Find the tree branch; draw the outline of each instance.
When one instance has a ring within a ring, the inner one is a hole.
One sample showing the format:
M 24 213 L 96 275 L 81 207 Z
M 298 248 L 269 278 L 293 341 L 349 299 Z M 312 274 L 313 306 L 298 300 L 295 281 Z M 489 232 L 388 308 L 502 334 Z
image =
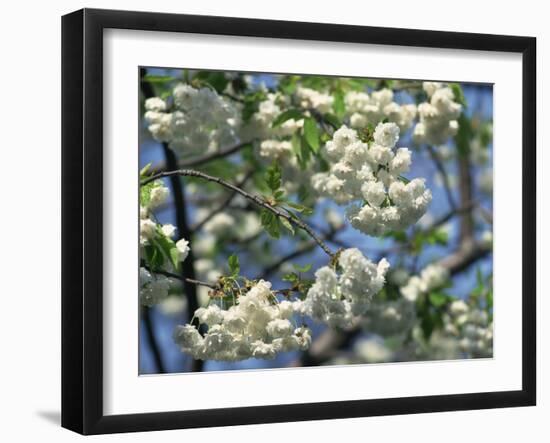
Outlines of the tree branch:
M 272 206 L 260 197 L 253 195 L 230 183 L 220 178 L 211 176 L 205 173 L 198 171 L 185 169 L 163 172 L 149 177 L 141 182 L 142 186 L 159 179 L 167 177 L 188 176 L 201 178 L 221 185 L 241 195 L 258 206 L 263 208 L 284 219 L 295 226 L 303 230 L 314 239 L 324 252 L 332 258 L 335 255 L 322 239 L 318 237 L 311 227 L 301 220 L 290 215 Z
M 467 155 L 458 155 L 459 180 L 460 200 L 461 206 L 465 206 L 473 200 L 472 189 L 472 182 L 469 158 Z M 469 211 L 461 214 L 460 225 L 460 240 L 462 244 L 467 243 L 473 243 L 474 239 L 474 223 L 472 215 L 472 211 Z
M 431 145 L 427 145 L 427 150 L 431 158 L 442 177 L 444 187 L 449 205 L 451 210 L 455 210 L 456 206 L 450 185 L 449 177 L 446 170 L 444 165 L 439 157 L 438 153 L 434 149 Z
M 195 285 L 203 286 L 208 287 L 212 289 L 217 289 L 218 287 L 217 285 L 202 281 L 182 276 L 182 275 L 163 270 L 154 270 L 147 266 L 142 263 L 141 266 L 149 271 L 149 272 L 166 276 L 167 277 L 175 279 Z
M 150 308 L 145 306 L 141 306 L 141 314 L 145 329 L 146 334 L 156 367 L 157 373 L 166 373 L 162 357 L 159 346 L 155 337 L 154 328 L 151 316 Z

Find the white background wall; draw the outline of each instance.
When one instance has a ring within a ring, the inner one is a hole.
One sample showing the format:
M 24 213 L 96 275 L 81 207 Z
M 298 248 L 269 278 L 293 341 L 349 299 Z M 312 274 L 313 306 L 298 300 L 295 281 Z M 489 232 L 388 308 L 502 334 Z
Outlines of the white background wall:
M 368 25 L 537 36 L 538 40 L 538 77 L 539 227 L 550 223 L 550 203 L 539 196 L 548 195 L 549 178 L 542 178 L 542 171 L 550 172 L 549 155 L 542 156 L 544 122 L 550 121 L 550 111 L 541 109 L 550 103 L 549 90 L 543 83 L 543 76 L 550 76 L 550 32 L 544 2 L 531 0 L 508 2 L 486 2 L 463 0 L 458 2 L 395 0 L 391 2 L 360 2 L 351 0 L 303 2 L 287 0 L 246 2 L 242 1 L 204 0 L 191 2 L 145 1 L 141 0 L 28 2 L 11 0 L 3 3 L 1 25 L 0 118 L 3 135 L 0 143 L 1 217 L 0 259 L 1 263 L 0 316 L 0 434 L 2 441 L 74 441 L 84 438 L 59 427 L 60 391 L 60 16 L 82 7 L 129 9 Z M 94 438 L 94 441 L 182 441 L 267 442 L 332 441 L 343 439 L 366 441 L 458 442 L 463 441 L 550 441 L 550 385 L 548 381 L 550 329 L 542 314 L 550 306 L 543 296 L 550 288 L 550 280 L 541 276 L 548 273 L 550 246 L 548 234 L 539 228 L 539 344 L 538 407 L 284 424 L 120 435 Z

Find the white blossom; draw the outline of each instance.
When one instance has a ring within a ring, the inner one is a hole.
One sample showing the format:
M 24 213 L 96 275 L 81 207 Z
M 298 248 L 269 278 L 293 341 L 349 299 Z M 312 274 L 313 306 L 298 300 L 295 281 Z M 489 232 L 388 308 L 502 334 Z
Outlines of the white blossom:
M 300 102 L 300 106 L 306 109 L 314 109 L 321 113 L 326 113 L 331 111 L 334 99 L 330 94 L 322 93 L 313 89 L 302 87 L 298 87 L 296 90 L 296 96 Z
M 384 300 L 380 301 L 373 301 L 369 309 L 365 314 L 362 323 L 363 327 L 366 331 L 380 335 L 384 337 L 401 334 L 405 333 L 411 329 L 415 323 L 416 319 L 416 312 L 414 304 L 403 298 L 398 300 L 388 301 Z
M 264 158 L 271 160 L 279 160 L 289 155 L 292 151 L 292 147 L 290 141 L 269 140 L 265 140 L 261 142 L 259 155 Z
M 167 106 L 165 101 L 158 97 L 152 97 L 145 100 L 145 109 L 148 111 L 162 112 L 166 110 Z
M 289 301 L 278 303 L 272 291 L 270 283 L 260 280 L 245 294 L 239 296 L 235 303 L 226 310 L 212 304 L 205 308 L 200 308 L 195 312 L 195 316 L 201 324 L 207 325 L 208 329 L 204 336 L 200 334 L 196 327 L 190 324 L 177 327 L 174 333 L 174 340 L 181 348 L 185 352 L 197 359 L 207 359 L 231 361 L 242 360 L 249 358 L 271 359 L 281 352 L 295 351 L 307 349 L 311 342 L 311 334 L 307 328 L 295 328 L 290 320 L 294 311 L 293 305 Z
M 411 276 L 406 285 L 401 288 L 401 293 L 406 300 L 415 301 L 420 295 L 441 287 L 445 284 L 449 277 L 449 270 L 438 264 L 431 264 L 422 270 L 419 276 Z
M 150 194 L 150 198 L 148 206 L 151 209 L 158 207 L 166 201 L 169 195 L 169 191 L 168 188 L 162 185 L 152 187 Z
M 391 361 L 393 358 L 394 353 L 380 340 L 373 338 L 359 340 L 354 346 L 354 350 L 355 352 L 362 362 L 369 363 L 381 363 Z
M 295 302 L 298 310 L 305 315 L 309 315 L 313 319 L 331 326 L 345 328 L 351 326 L 354 318 L 365 313 L 373 296 L 380 291 L 385 282 L 385 275 L 390 264 L 384 258 L 377 264 L 370 261 L 357 248 L 350 248 L 341 252 L 338 261 L 341 271 L 338 273 L 329 266 L 321 267 L 315 274 L 315 282 L 309 290 L 303 302 Z
M 416 105 L 412 104 L 408 104 L 400 105 L 393 101 L 393 92 L 389 89 L 385 88 L 379 91 L 375 91 L 370 95 L 365 92 L 350 91 L 345 96 L 346 111 L 350 117 L 350 123 L 351 127 L 357 129 L 366 127 L 369 124 L 376 125 L 386 119 L 390 122 L 395 123 L 402 132 L 410 128 L 416 115 Z
M 156 234 L 156 228 L 157 226 L 155 222 L 148 218 L 140 220 L 140 244 L 143 245 L 147 244 L 151 240 L 153 239 Z
M 190 250 L 189 246 L 189 242 L 185 239 L 182 238 L 176 242 L 176 247 L 178 251 L 179 255 L 179 261 L 183 261 L 186 259 L 188 255 Z
M 146 269 L 142 267 L 140 270 L 140 286 L 139 299 L 141 304 L 145 306 L 150 306 L 157 304 L 167 298 L 171 283 L 170 279 L 161 274 L 152 274 Z
M 419 104 L 418 109 L 419 120 L 414 129 L 414 139 L 419 143 L 426 143 L 434 145 L 440 145 L 445 143 L 448 139 L 456 134 L 458 129 L 458 124 L 457 120 L 462 110 L 462 106 L 454 101 L 455 98 L 452 89 L 441 83 L 431 82 L 424 82 L 423 86 L 428 96 L 429 101 Z
M 156 140 L 169 143 L 170 147 L 185 156 L 218 150 L 219 148 L 238 141 L 238 130 L 240 126 L 240 116 L 237 108 L 231 103 L 211 89 L 206 87 L 197 89 L 187 84 L 180 83 L 173 88 L 174 106 L 173 112 L 168 112 L 166 104 L 163 100 L 157 97 L 150 98 L 146 102 L 147 111 L 144 116 L 149 125 L 148 129 Z
M 477 178 L 479 189 L 484 193 L 488 195 L 492 195 L 493 191 L 493 168 L 487 168 L 480 173 Z
M 395 123 L 381 123 L 375 129 L 374 142 L 370 145 L 359 140 L 355 130 L 343 126 L 334 133 L 333 139 L 326 144 L 325 151 L 330 160 L 334 160 L 328 172 L 314 174 L 311 179 L 312 186 L 318 193 L 330 197 L 340 205 L 362 200 L 362 204 L 353 204 L 347 207 L 346 214 L 353 227 L 369 235 L 381 235 L 392 230 L 401 230 L 415 223 L 425 213 L 432 198 L 430 191 L 426 189 L 424 180 L 418 178 L 406 183 L 402 180 L 402 174 L 409 170 L 411 163 L 411 152 L 406 148 L 393 149 L 398 139 L 399 129 Z
M 161 228 L 162 233 L 167 237 L 172 238 L 175 234 L 176 229 L 174 225 L 170 224 L 163 224 Z

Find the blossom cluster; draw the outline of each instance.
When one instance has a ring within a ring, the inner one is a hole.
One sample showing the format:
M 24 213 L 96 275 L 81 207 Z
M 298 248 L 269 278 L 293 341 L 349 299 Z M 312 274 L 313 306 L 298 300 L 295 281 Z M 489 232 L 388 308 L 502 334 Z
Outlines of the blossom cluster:
M 332 108 L 334 100 L 333 96 L 329 94 L 323 93 L 313 89 L 302 87 L 297 87 L 295 94 L 301 107 L 305 109 L 313 109 L 322 114 L 330 112 Z
M 158 97 L 149 98 L 145 102 L 145 118 L 148 123 L 148 129 L 156 140 L 168 143 L 170 147 L 185 156 L 214 151 L 238 140 L 238 128 L 240 124 L 239 110 L 229 101 L 220 96 L 213 90 L 207 87 L 195 88 L 187 84 L 180 83 L 172 90 L 173 102 L 171 108 L 166 101 Z
M 161 225 L 151 218 L 152 210 L 163 204 L 169 196 L 169 190 L 159 180 L 152 184 L 147 202 L 143 202 L 140 206 L 140 246 L 145 246 L 152 243 L 160 237 L 165 237 L 170 239 L 175 236 L 176 228 L 171 224 L 167 224 Z M 174 243 L 179 253 L 179 261 L 185 261 L 189 252 L 189 242 L 183 238 Z
M 415 304 L 404 298 L 397 300 L 391 300 L 373 301 L 362 322 L 362 327 L 368 332 L 377 334 L 384 337 L 403 334 L 410 330 L 417 320 L 415 306 Z
M 419 122 L 415 125 L 413 137 L 417 143 L 427 143 L 433 145 L 439 145 L 445 143 L 449 137 L 454 136 L 458 130 L 458 118 L 462 110 L 462 106 L 458 103 L 454 101 L 455 97 L 452 89 L 443 83 L 435 82 L 423 82 L 423 88 L 427 95 L 429 101 L 418 105 L 418 110 Z
M 430 264 L 420 272 L 420 275 L 411 276 L 405 286 L 401 287 L 401 293 L 404 298 L 412 302 L 417 300 L 420 294 L 425 294 L 435 289 L 441 288 L 447 281 L 449 277 L 449 270 L 438 264 Z
M 151 211 L 164 203 L 167 199 L 169 195 L 169 189 L 159 181 L 157 181 L 150 185 L 146 199 L 141 198 L 140 211 L 140 245 L 143 246 L 149 243 L 157 234 L 157 224 L 151 217 Z M 173 233 L 175 229 L 172 225 L 166 225 L 163 229 L 163 231 L 169 234 Z
M 139 300 L 142 305 L 149 307 L 162 302 L 168 297 L 170 287 L 172 283 L 170 279 L 164 275 L 154 274 L 150 273 L 146 268 L 141 267 L 139 271 L 139 283 L 140 287 L 139 296 Z
M 338 271 L 326 265 L 315 272 L 315 281 L 308 291 L 304 300 L 294 302 L 295 309 L 299 312 L 332 327 L 346 328 L 351 326 L 355 318 L 364 314 L 367 310 L 373 296 L 381 290 L 385 282 L 385 275 L 389 267 L 387 260 L 383 259 L 377 264 L 369 260 L 356 248 L 349 248 L 341 252 L 338 258 Z
M 291 301 L 278 301 L 271 290 L 271 284 L 260 279 L 245 295 L 240 295 L 229 309 L 223 309 L 213 303 L 194 312 L 200 324 L 208 326 L 207 331 L 203 336 L 194 325 L 188 324 L 177 327 L 174 333 L 174 339 L 183 352 L 190 354 L 194 359 L 232 361 L 243 360 L 249 358 L 272 359 L 280 352 L 303 350 L 308 348 L 311 342 L 311 333 L 307 327 L 295 327 L 292 322 L 294 307 Z
M 398 125 L 402 132 L 410 128 L 417 114 L 416 105 L 412 104 L 408 104 L 400 105 L 393 100 L 394 95 L 392 90 L 385 88 L 378 91 L 373 91 L 370 95 L 366 92 L 350 91 L 345 96 L 346 110 L 349 116 L 351 127 L 357 129 L 366 127 L 369 124 L 375 125 L 386 119 Z
M 390 231 L 404 229 L 417 221 L 425 213 L 432 198 L 431 192 L 426 187 L 423 179 L 417 178 L 410 181 L 403 179 L 402 175 L 409 170 L 411 163 L 411 151 L 406 148 L 394 149 L 399 138 L 399 127 L 394 123 L 378 123 L 373 135 L 373 141 L 365 142 L 360 140 L 356 131 L 344 125 L 335 132 L 332 139 L 326 143 L 324 150 L 326 155 L 332 162 L 329 171 L 314 174 L 311 179 L 312 186 L 321 195 L 331 197 L 337 204 L 345 204 L 359 200 L 363 204 L 352 204 L 347 209 L 346 214 L 353 227 L 366 234 L 378 236 Z
M 183 238 L 174 243 L 172 239 L 175 235 L 177 229 L 171 224 L 160 224 L 153 218 L 153 210 L 163 204 L 169 196 L 169 189 L 158 180 L 142 188 L 140 199 L 140 255 L 144 260 L 146 256 L 144 252 L 147 247 L 156 247 L 157 253 L 166 255 L 163 259 L 164 267 L 172 270 L 174 261 L 180 262 L 186 259 L 190 250 L 188 241 Z M 171 280 L 162 275 L 152 274 L 145 268 L 140 268 L 140 289 L 139 298 L 142 305 L 149 306 L 160 303 L 167 297 Z
M 458 339 L 459 345 L 461 351 L 478 357 L 488 356 L 492 356 L 493 340 L 493 325 L 488 316 L 487 312 L 471 305 L 462 300 L 456 300 L 449 305 L 449 315 L 444 317 L 445 329 L 446 333 Z
M 486 311 L 463 300 L 456 300 L 448 305 L 447 310 L 442 316 L 442 328 L 432 333 L 428 341 L 426 341 L 419 326 L 415 327 L 412 332 L 413 342 L 411 351 L 416 358 L 446 359 L 492 357 L 493 353 L 493 324 Z
M 255 138 L 264 139 L 279 137 L 290 136 L 304 125 L 303 119 L 289 119 L 273 129 L 272 125 L 275 119 L 290 105 L 290 101 L 288 97 L 278 93 L 268 93 L 265 100 L 261 101 L 258 105 L 258 111 L 253 114 L 247 124 L 243 125 L 240 131 L 241 138 L 246 139 L 251 139 Z

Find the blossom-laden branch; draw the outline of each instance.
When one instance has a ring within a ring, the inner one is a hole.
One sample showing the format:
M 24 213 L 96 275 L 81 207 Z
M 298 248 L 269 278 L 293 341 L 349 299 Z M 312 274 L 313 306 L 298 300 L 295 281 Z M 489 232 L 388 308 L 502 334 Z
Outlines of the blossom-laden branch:
M 283 219 L 300 229 L 304 230 L 321 248 L 329 257 L 333 258 L 335 254 L 327 245 L 313 230 L 310 226 L 298 218 L 271 205 L 265 200 L 258 196 L 251 194 L 236 186 L 218 177 L 215 177 L 199 171 L 188 169 L 183 169 L 179 170 L 163 172 L 147 178 L 141 182 L 141 187 L 162 178 L 180 176 L 196 177 L 219 184 L 241 195 L 258 206 L 271 212 L 278 217 Z
M 203 286 L 215 291 L 223 291 L 223 285 L 218 281 L 214 283 L 207 282 L 195 279 L 183 277 L 181 275 L 160 269 L 154 270 L 147 266 L 142 265 L 142 267 L 146 269 L 150 272 L 154 274 L 158 274 L 174 279 L 189 283 L 198 286 Z M 286 288 L 274 289 L 270 290 L 274 294 L 281 294 L 287 296 L 294 292 L 297 292 L 297 288 L 291 287 Z M 239 295 L 241 295 L 242 290 L 239 290 Z

